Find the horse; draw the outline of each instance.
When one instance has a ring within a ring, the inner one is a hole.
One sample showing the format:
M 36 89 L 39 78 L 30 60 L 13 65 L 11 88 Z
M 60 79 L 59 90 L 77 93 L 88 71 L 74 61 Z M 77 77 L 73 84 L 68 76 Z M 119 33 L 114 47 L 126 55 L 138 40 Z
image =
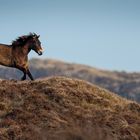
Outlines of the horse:
M 16 39 L 17 40 L 12 41 L 11 45 L 1 44 L 0 45 L 0 65 L 16 68 L 23 72 L 23 76 L 22 76 L 21 80 L 26 80 L 26 75 L 28 75 L 31 80 L 35 80 L 34 79 L 29 69 L 28 59 L 28 55 L 31 50 L 35 51 L 38 55 L 42 55 L 43 54 L 43 50 L 41 46 L 41 43 L 39 39 L 40 35 L 38 35 L 34 33 L 29 33 L 31 34 L 21 36 Z

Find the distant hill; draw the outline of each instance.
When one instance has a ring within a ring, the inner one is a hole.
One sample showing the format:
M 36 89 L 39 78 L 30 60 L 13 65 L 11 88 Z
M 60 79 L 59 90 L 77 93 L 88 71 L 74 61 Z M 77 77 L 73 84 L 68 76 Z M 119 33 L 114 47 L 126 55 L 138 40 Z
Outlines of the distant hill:
M 22 82 L 18 81 L 0 80 L 0 140 L 140 140 L 140 105 L 136 103 L 122 98 L 106 90 L 91 84 L 85 81 L 62 77 L 52 77 L 42 80 L 30 81 L 26 81 Z
M 30 60 L 30 67 L 31 71 L 35 78 L 45 78 L 49 76 L 63 76 L 76 78 L 85 80 L 98 85 L 109 90 L 118 94 L 126 98 L 140 102 L 140 73 L 131 73 L 112 71 L 108 71 L 102 70 L 87 66 L 83 65 L 67 63 L 60 61 L 48 59 L 43 59 L 45 60 L 39 59 L 34 59 Z M 19 71 L 14 69 L 4 67 L 0 67 L 0 77 L 6 79 L 19 79 L 22 75 L 23 74 Z

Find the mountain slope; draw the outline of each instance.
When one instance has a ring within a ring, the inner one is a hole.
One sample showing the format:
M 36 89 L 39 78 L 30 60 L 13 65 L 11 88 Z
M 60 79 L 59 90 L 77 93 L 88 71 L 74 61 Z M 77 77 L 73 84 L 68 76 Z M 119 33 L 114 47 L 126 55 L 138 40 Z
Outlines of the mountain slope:
M 94 68 L 87 66 L 75 64 L 66 63 L 59 61 L 48 59 L 43 60 L 37 59 L 32 59 L 30 62 L 30 67 L 31 71 L 35 78 L 44 78 L 50 76 L 64 76 L 76 78 L 85 80 L 98 85 L 109 90 L 118 94 L 126 98 L 140 102 L 140 73 L 132 73 L 120 72 L 116 72 L 106 71 Z M 19 71 L 11 68 L 1 67 L 0 68 L 0 77 L 6 79 L 20 79 L 22 75 L 23 74 Z
M 91 84 L 85 81 L 62 77 L 51 77 L 44 80 L 38 80 L 33 82 L 29 81 L 20 82 L 14 81 L 10 81 L 4 80 L 0 81 L 0 140 L 16 140 L 20 139 L 37 140 L 92 140 L 140 140 L 140 105 L 136 103 L 122 98 L 106 90 Z

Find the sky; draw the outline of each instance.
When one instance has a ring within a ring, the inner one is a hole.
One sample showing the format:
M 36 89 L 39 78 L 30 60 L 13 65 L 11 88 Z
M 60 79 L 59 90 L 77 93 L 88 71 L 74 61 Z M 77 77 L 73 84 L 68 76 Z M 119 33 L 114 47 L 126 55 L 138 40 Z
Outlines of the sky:
M 30 58 L 36 57 L 39 58 L 52 58 L 74 63 L 78 63 L 92 66 L 98 68 L 110 70 L 114 70 L 136 72 L 140 72 L 140 0 L 11 0 L 0 0 L 0 43 L 9 44 L 15 39 L 19 36 L 33 32 L 40 34 L 40 40 L 45 51 L 44 52 L 43 56 L 39 57 L 35 52 L 31 52 L 29 55 Z

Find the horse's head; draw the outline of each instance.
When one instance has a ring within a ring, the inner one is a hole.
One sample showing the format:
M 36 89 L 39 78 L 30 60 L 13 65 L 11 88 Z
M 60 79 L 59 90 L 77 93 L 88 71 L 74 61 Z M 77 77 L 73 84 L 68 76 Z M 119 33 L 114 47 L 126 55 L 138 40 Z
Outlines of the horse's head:
M 34 33 L 30 33 L 29 35 L 25 35 L 18 38 L 12 42 L 13 49 L 15 49 L 20 48 L 21 50 L 21 48 L 27 50 L 27 52 L 28 54 L 30 50 L 33 50 L 40 55 L 42 55 L 43 51 L 42 47 L 41 46 L 41 42 L 39 40 L 39 36 Z
M 30 49 L 34 50 L 34 51 L 40 55 L 44 54 L 43 53 L 43 50 L 41 46 L 41 43 L 39 39 L 40 35 L 33 34 L 29 42 L 30 44 Z

